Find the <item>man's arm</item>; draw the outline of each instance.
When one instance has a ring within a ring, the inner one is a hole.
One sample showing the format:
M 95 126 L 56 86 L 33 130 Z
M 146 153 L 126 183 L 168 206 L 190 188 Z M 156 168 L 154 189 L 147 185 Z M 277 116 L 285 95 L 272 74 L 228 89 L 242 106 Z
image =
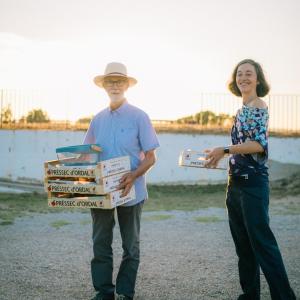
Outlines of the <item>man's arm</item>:
M 119 184 L 118 189 L 124 189 L 122 194 L 121 197 L 122 197 L 126 196 L 129 192 L 134 183 L 135 179 L 141 176 L 147 172 L 154 164 L 156 160 L 155 150 L 150 150 L 146 152 L 145 151 L 145 156 L 138 168 L 135 170 L 125 174 L 121 179 L 120 182 L 120 186 Z

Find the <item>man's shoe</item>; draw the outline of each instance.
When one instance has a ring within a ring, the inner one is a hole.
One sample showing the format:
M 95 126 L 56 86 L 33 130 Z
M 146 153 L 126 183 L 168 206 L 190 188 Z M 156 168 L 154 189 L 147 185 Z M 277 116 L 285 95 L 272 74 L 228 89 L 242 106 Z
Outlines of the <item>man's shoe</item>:
M 101 297 L 102 296 L 98 294 L 91 299 L 92 300 L 103 300 L 103 298 Z
M 117 300 L 133 300 L 133 298 L 128 297 L 124 295 L 121 294 L 117 296 Z
M 111 298 L 105 298 L 98 293 L 96 296 L 91 299 L 92 300 L 114 300 L 115 299 L 113 295 Z
M 239 300 L 250 300 L 254 298 L 248 296 L 244 294 L 243 294 L 239 295 L 240 296 L 236 299 Z

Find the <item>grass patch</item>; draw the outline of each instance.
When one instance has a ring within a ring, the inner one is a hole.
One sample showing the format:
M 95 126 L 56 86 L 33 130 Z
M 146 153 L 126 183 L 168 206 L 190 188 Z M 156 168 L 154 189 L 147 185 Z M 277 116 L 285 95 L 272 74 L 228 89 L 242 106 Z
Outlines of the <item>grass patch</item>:
M 276 198 L 280 198 L 289 195 L 295 196 L 296 195 L 300 195 L 300 173 L 296 173 L 291 176 L 291 177 L 275 181 L 270 183 L 271 193 L 270 192 L 271 197 Z
M 191 211 L 211 207 L 225 207 L 225 200 L 226 184 L 221 184 L 219 185 L 208 185 L 204 186 L 194 185 L 182 185 L 166 186 L 150 185 L 148 186 L 149 196 L 149 200 L 145 204 L 144 209 L 147 211 L 165 211 L 176 210 Z
M 272 210 L 272 212 L 273 215 L 300 215 L 300 210 L 298 207 L 295 211 L 293 208 L 281 207 L 279 207 Z
M 20 217 L 29 216 L 35 213 L 45 213 L 62 211 L 62 209 L 52 209 L 48 207 L 46 194 L 30 193 L 23 193 L 19 194 L 11 193 L 0 193 L 0 222 L 7 222 L 12 225 L 16 217 Z
M 148 185 L 149 199 L 144 206 L 144 211 L 170 211 L 174 210 L 189 211 L 204 209 L 210 207 L 216 207 L 225 208 L 226 184 L 220 184 L 218 185 L 208 185 L 204 186 L 196 185 L 172 185 L 166 186 L 152 185 Z M 89 213 L 90 209 L 66 208 L 52 208 L 48 207 L 47 198 L 46 194 L 30 193 L 17 194 L 13 193 L 0 193 L 0 225 L 11 225 L 17 217 L 31 216 L 36 213 L 55 213 L 64 211 L 73 212 Z M 284 207 L 283 214 L 300 214 L 300 175 L 298 174 L 289 179 L 273 182 L 271 184 L 271 207 Z M 285 201 L 289 194 L 293 199 L 293 201 Z M 83 221 L 82 225 L 88 224 L 88 221 Z
M 166 215 L 161 214 L 157 215 L 151 215 L 142 217 L 142 220 L 145 221 L 160 221 L 170 219 L 174 217 L 173 215 Z
M 56 221 L 55 221 L 49 224 L 51 225 L 51 226 L 57 229 L 59 229 L 61 227 L 72 224 L 73 223 L 63 220 L 58 220 Z
M 190 211 L 210 207 L 225 207 L 224 202 L 226 185 L 215 185 L 199 186 L 195 185 L 187 186 L 183 185 L 169 186 L 163 186 L 149 185 L 149 201 L 145 202 L 144 211 L 160 211 L 181 210 Z M 17 217 L 31 216 L 35 213 L 55 213 L 63 211 L 89 213 L 90 209 L 52 208 L 48 207 L 46 194 L 30 193 L 17 194 L 13 193 L 0 193 L 0 222 L 10 222 L 11 225 Z
M 92 220 L 91 219 L 88 219 L 80 221 L 80 225 L 87 225 L 92 223 Z
M 5 221 L 1 221 L 0 224 L 1 225 L 12 225 L 13 223 L 13 221 L 9 220 Z
M 300 197 L 285 197 L 287 198 L 279 199 L 272 199 L 270 207 L 271 213 L 277 215 L 300 215 Z
M 68 208 L 52 208 L 48 206 L 47 195 L 34 192 L 35 193 L 22 193 L 18 194 L 14 193 L 0 193 L 0 222 L 10 222 L 12 225 L 16 217 L 20 217 L 31 216 L 36 213 L 44 214 L 51 213 L 56 213 L 65 211 L 70 212 L 75 212 L 90 213 L 90 209 Z
M 218 217 L 214 216 L 198 216 L 200 217 L 196 217 L 193 219 L 197 222 L 204 223 L 208 223 L 219 222 L 223 220 Z

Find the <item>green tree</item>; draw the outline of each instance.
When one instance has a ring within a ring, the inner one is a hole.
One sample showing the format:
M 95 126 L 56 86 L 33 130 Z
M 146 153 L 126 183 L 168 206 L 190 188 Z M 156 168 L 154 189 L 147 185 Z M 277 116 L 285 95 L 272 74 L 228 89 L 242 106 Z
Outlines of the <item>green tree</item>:
M 225 123 L 230 124 L 232 120 L 232 117 L 230 115 L 221 113 L 221 115 L 220 113 L 217 117 L 217 123 L 219 126 L 223 126 L 225 125 L 227 124 Z
M 1 113 L 1 119 L 2 123 L 7 124 L 12 122 L 13 120 L 13 116 L 10 104 L 7 106 L 2 108 Z
M 217 119 L 215 113 L 214 113 L 211 111 L 202 111 L 196 114 L 195 113 L 195 118 L 197 123 L 202 125 L 215 124 Z
M 211 111 L 207 110 L 208 111 L 203 111 L 199 112 L 194 115 L 187 116 L 176 120 L 176 123 L 183 124 L 191 124 L 210 125 L 226 126 L 232 122 L 232 116 L 222 113 L 218 115 Z
M 26 122 L 26 118 L 27 117 L 23 116 L 19 119 L 19 123 L 24 124 Z
M 28 123 L 43 123 L 50 122 L 50 120 L 46 112 L 45 112 L 41 109 L 34 109 L 28 113 L 26 117 L 27 124 Z
M 90 117 L 84 117 L 77 120 L 76 123 L 83 124 L 85 124 L 90 123 L 93 117 L 92 116 Z
M 184 117 L 177 120 L 177 123 L 182 124 L 194 124 L 196 123 L 195 119 L 193 115 L 189 115 L 191 116 Z

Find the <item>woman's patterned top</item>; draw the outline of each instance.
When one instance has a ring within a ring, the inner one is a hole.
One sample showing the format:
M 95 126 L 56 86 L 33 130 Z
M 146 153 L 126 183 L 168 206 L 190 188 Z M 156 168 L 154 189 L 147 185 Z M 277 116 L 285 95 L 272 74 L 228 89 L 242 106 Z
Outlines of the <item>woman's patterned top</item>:
M 237 112 L 231 132 L 232 145 L 241 144 L 247 141 L 256 141 L 264 148 L 264 152 L 253 154 L 232 154 L 229 160 L 229 174 L 232 175 L 257 174 L 262 174 L 267 175 L 268 173 L 266 163 L 268 159 L 268 122 L 269 118 L 268 109 L 265 109 L 250 107 L 243 105 Z

